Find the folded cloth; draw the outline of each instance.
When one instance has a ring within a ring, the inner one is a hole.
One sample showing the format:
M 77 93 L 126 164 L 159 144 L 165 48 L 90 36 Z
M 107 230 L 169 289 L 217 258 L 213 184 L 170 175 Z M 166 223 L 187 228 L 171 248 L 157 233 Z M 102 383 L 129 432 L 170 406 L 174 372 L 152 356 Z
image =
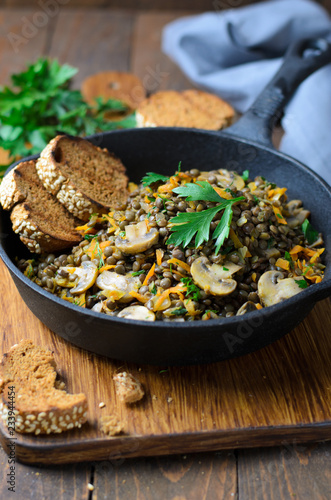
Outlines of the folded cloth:
M 200 15 L 179 19 L 166 26 L 163 32 L 162 45 L 163 51 L 178 64 L 191 81 L 198 86 L 215 93 L 232 104 L 237 111 L 245 112 L 280 67 L 283 56 L 290 43 L 296 40 L 309 37 L 323 37 L 331 40 L 331 21 L 326 11 L 315 2 L 308 0 L 272 0 L 241 8 L 211 12 Z M 331 185 L 331 63 L 314 73 L 302 83 L 286 108 L 282 123 L 285 133 L 280 146 L 280 150 L 300 160 L 322 176 Z M 218 1 L 213 3 L 217 10 Z

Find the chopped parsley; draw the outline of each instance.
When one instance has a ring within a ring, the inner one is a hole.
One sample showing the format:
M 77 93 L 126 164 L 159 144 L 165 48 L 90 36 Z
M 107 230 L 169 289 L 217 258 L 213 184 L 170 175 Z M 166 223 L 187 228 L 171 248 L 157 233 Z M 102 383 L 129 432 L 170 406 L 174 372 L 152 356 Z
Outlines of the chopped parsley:
M 186 308 L 182 307 L 180 308 L 174 309 L 171 313 L 171 315 L 179 316 L 187 313 L 187 312 Z
M 303 280 L 293 280 L 298 284 L 299 288 L 304 289 L 306 289 L 308 286 L 308 284 L 305 279 L 301 279 Z
M 305 237 L 310 245 L 314 243 L 318 238 L 319 234 L 318 231 L 315 230 L 308 220 L 307 218 L 302 225 L 302 230 Z
M 247 181 L 249 177 L 249 170 L 244 170 L 242 174 L 242 179 L 245 181 Z
M 194 301 L 198 301 L 200 298 L 200 288 L 196 286 L 192 279 L 187 277 L 188 278 L 181 278 L 181 282 L 187 287 L 186 294 L 186 298 L 190 298 L 194 300 Z
M 160 182 L 166 183 L 169 179 L 169 177 L 157 173 L 151 172 L 147 172 L 146 176 L 143 177 L 141 181 L 144 187 L 150 186 L 152 184 Z
M 286 260 L 290 263 L 290 267 L 293 268 L 294 268 L 294 263 L 290 254 L 288 251 L 285 251 L 284 258 Z
M 229 271 L 229 269 L 223 266 L 223 270 L 225 271 Z
M 132 276 L 135 276 L 133 277 L 138 276 L 144 274 L 145 274 L 145 270 L 138 270 L 140 271 L 132 272 Z

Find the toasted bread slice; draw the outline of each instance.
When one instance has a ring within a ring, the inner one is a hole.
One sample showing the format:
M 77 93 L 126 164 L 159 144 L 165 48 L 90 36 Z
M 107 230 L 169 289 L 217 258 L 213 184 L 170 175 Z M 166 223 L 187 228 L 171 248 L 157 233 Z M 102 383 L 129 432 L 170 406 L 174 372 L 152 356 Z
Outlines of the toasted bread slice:
M 219 130 L 230 124 L 235 114 L 233 108 L 227 103 L 215 95 L 200 91 L 192 90 L 188 90 L 183 92 L 171 91 L 161 91 L 153 94 L 139 105 L 136 114 L 137 126 L 142 127 L 169 126 L 198 128 L 212 130 Z
M 112 71 L 108 71 L 93 75 L 84 80 L 81 89 L 84 99 L 92 105 L 96 97 L 102 97 L 106 100 L 113 98 L 121 101 L 132 110 L 136 109 L 140 102 L 144 100 L 146 96 L 146 91 L 142 82 L 137 76 L 131 73 Z
M 128 194 L 128 179 L 125 173 L 125 168 L 120 160 L 106 149 L 102 149 L 82 138 L 61 135 L 54 138 L 42 152 L 36 164 L 37 172 L 45 188 L 60 201 L 70 213 L 84 221 L 88 221 L 92 213 L 106 213 L 115 204 L 122 204 L 126 201 Z
M 60 433 L 76 427 L 80 427 L 86 422 L 88 405 L 85 394 L 69 394 L 61 388 L 57 380 L 56 365 L 53 355 L 50 351 L 33 344 L 31 340 L 23 340 L 18 344 L 12 347 L 8 353 L 4 354 L 0 367 L 0 392 L 1 396 L 0 413 L 5 425 L 21 433 L 41 434 Z
M 4 209 L 12 211 L 10 217 L 13 225 L 13 229 L 31 252 L 38 253 L 60 250 L 77 244 L 82 240 L 82 236 L 75 229 L 81 222 L 73 216 L 57 201 L 55 197 L 48 193 L 40 181 L 36 171 L 36 161 L 32 160 L 19 164 L 5 176 L 0 186 L 0 202 Z

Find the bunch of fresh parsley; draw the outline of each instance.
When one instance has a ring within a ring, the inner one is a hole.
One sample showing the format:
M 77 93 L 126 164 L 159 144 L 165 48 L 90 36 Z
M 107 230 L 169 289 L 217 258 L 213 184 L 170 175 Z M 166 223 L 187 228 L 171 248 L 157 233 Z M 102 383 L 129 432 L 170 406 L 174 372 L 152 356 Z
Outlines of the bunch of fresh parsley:
M 127 128 L 136 126 L 134 115 L 130 115 L 117 122 L 106 120 L 105 113 L 111 111 L 125 112 L 129 109 L 121 102 L 113 99 L 103 102 L 102 98 L 97 98 L 94 107 L 85 102 L 80 91 L 70 89 L 70 81 L 78 70 L 66 64 L 60 65 L 57 60 L 51 61 L 41 57 L 25 71 L 19 74 L 11 75 L 12 87 L 0 88 L 0 147 L 7 149 L 12 157 L 19 157 L 39 153 L 53 137 L 60 133 L 84 136 L 98 132 L 120 128 Z

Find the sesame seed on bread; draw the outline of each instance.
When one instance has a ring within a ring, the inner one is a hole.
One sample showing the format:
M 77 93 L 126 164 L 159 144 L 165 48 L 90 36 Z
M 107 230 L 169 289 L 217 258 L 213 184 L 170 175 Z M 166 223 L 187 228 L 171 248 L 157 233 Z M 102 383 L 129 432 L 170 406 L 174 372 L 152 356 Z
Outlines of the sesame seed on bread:
M 37 172 L 45 188 L 60 201 L 70 213 L 82 220 L 88 221 L 92 213 L 105 213 L 116 203 L 124 204 L 128 195 L 127 185 L 128 181 L 123 164 L 118 158 L 107 150 L 95 146 L 90 142 L 81 138 L 62 135 L 54 138 L 42 152 L 36 164 Z
M 91 104 L 93 104 L 96 97 L 102 96 L 105 100 L 110 99 L 117 99 L 121 101 L 132 110 L 136 109 L 140 102 L 146 98 L 146 91 L 141 80 L 135 75 L 131 73 L 112 71 L 98 73 L 89 77 L 83 81 L 81 89 L 84 99 Z
M 14 232 L 18 234 L 21 240 L 31 252 L 38 253 L 60 250 L 77 244 L 81 241 L 82 237 L 75 229 L 81 222 L 70 214 L 43 186 L 37 174 L 35 160 L 30 160 L 19 164 L 5 176 L 0 186 L 0 202 L 4 209 L 11 210 L 10 218 L 12 222 Z
M 179 127 L 187 127 L 211 130 L 219 130 L 231 124 L 235 113 L 232 107 L 227 103 L 218 97 L 212 94 L 192 89 L 180 92 L 170 90 L 157 92 L 146 99 L 138 106 L 136 113 L 137 126 L 142 127 L 170 126 Z
M 0 367 L 0 414 L 6 426 L 13 427 L 18 432 L 23 433 L 40 434 L 61 433 L 76 427 L 80 428 L 87 419 L 87 402 L 85 394 L 68 394 L 65 390 L 60 389 L 57 381 L 56 364 L 52 353 L 47 349 L 34 345 L 31 340 L 23 340 L 11 348 L 9 352 L 4 354 Z M 12 416 L 14 411 L 14 421 Z

